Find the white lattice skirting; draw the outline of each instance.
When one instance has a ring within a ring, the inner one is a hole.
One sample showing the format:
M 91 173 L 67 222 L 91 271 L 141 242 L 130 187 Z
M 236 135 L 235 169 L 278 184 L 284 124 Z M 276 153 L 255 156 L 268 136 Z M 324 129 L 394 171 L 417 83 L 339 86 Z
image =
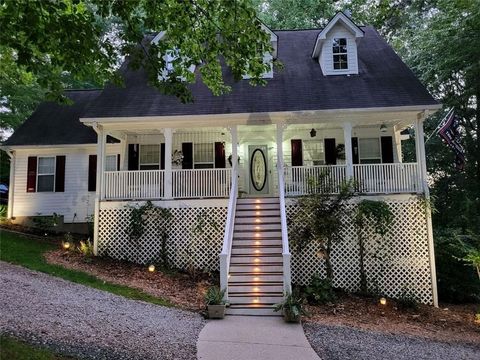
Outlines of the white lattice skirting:
M 170 265 L 180 269 L 186 269 L 190 268 L 215 270 L 219 269 L 219 255 L 221 251 L 227 214 L 227 201 L 198 201 L 194 205 L 181 203 L 179 208 L 163 204 L 155 203 L 157 205 L 170 208 L 172 214 L 171 227 L 168 233 L 167 252 Z M 100 212 L 98 251 L 99 256 L 108 256 L 116 259 L 125 260 L 142 264 L 153 263 L 161 260 L 161 241 L 158 234 L 157 225 L 153 219 L 149 218 L 144 233 L 137 244 L 130 240 L 127 231 L 131 210 L 126 202 L 121 203 L 103 203 Z M 198 224 L 203 221 L 205 223 L 202 227 L 203 231 L 194 231 Z
M 418 196 L 404 199 L 394 199 L 384 198 L 395 216 L 389 232 L 383 240 L 369 228 L 364 229 L 365 239 L 365 257 L 364 261 L 368 285 L 388 297 L 400 297 L 404 291 L 416 297 L 418 301 L 429 304 L 433 302 L 432 293 L 431 272 L 426 219 L 424 206 Z M 343 228 L 341 234 L 341 240 L 332 246 L 331 260 L 334 273 L 334 286 L 352 292 L 358 291 L 360 287 L 359 247 L 356 227 L 351 216 L 345 216 Z M 313 274 L 317 273 L 324 277 L 325 273 L 324 259 L 319 254 L 320 247 L 316 244 L 312 244 L 297 255 L 292 248 L 292 282 L 304 285 L 308 283 Z M 291 201 L 286 209 L 288 221 L 293 221 L 294 215 L 300 208 Z M 350 210 L 354 209 L 357 199 L 347 205 Z

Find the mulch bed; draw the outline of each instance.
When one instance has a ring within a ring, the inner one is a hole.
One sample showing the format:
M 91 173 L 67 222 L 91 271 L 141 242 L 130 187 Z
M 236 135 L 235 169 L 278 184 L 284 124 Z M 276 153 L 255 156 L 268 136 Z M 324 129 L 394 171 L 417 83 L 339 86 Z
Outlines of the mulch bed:
M 349 326 L 361 329 L 386 333 L 410 335 L 422 337 L 440 341 L 469 343 L 480 345 L 480 324 L 475 321 L 475 314 L 480 311 L 480 304 L 468 304 L 464 305 L 442 304 L 437 308 L 425 305 L 418 305 L 418 309 L 400 309 L 394 300 L 388 300 L 386 305 L 380 305 L 376 299 L 344 294 L 338 300 L 335 304 L 310 306 L 305 307 L 311 316 L 303 319 L 307 322 L 335 325 Z
M 83 255 L 70 251 L 57 250 L 45 253 L 45 258 L 48 263 L 59 265 L 69 269 L 82 271 L 95 276 L 100 279 L 115 284 L 122 285 L 141 290 L 150 295 L 168 300 L 176 306 L 183 309 L 197 312 L 201 312 L 205 308 L 204 301 L 204 295 L 211 284 L 209 276 L 205 274 L 198 275 L 195 280 L 188 274 L 177 272 L 166 273 L 158 270 L 152 273 L 147 271 L 147 267 L 131 263 L 105 258 L 95 257 L 86 259 Z

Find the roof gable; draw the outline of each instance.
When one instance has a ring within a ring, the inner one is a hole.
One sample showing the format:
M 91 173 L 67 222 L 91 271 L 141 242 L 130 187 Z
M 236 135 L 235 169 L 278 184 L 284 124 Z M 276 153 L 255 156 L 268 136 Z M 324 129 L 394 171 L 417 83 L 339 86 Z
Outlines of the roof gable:
M 317 37 L 312 55 L 313 58 L 317 58 L 319 55 L 321 50 L 321 46 L 324 40 L 326 40 L 329 32 L 338 24 L 342 26 L 347 30 L 351 32 L 355 37 L 357 39 L 364 37 L 364 31 L 358 26 L 346 15 L 342 12 L 338 12 L 328 23 L 320 32 Z

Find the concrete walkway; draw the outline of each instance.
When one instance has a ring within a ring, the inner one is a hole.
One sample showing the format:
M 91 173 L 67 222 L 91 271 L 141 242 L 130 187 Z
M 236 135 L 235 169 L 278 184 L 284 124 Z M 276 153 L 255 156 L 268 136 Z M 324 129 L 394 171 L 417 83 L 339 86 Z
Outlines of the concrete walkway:
M 310 345 L 305 336 L 302 326 L 298 324 L 286 324 L 281 317 L 228 316 L 224 320 L 210 320 L 200 333 L 197 345 L 197 355 L 199 360 L 257 360 L 292 360 L 320 360 Z

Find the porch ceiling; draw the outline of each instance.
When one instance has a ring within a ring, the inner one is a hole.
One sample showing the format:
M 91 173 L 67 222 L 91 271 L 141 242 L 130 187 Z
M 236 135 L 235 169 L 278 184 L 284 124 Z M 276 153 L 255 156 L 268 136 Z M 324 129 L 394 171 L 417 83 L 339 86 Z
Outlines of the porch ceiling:
M 223 130 L 229 126 L 240 125 L 268 125 L 280 123 L 310 127 L 314 124 L 316 128 L 339 128 L 346 122 L 350 122 L 354 126 L 368 126 L 385 124 L 399 128 L 409 127 L 421 115 L 435 112 L 440 108 L 439 104 L 430 106 L 414 107 L 380 108 L 362 109 L 348 109 L 267 113 L 224 114 L 218 115 L 178 116 L 154 117 L 117 118 L 80 119 L 87 124 L 99 123 L 108 131 L 120 131 L 127 134 L 146 133 L 161 133 L 163 128 L 173 128 L 179 131 L 195 128 L 195 132 L 208 127 L 207 132 L 215 128 Z

